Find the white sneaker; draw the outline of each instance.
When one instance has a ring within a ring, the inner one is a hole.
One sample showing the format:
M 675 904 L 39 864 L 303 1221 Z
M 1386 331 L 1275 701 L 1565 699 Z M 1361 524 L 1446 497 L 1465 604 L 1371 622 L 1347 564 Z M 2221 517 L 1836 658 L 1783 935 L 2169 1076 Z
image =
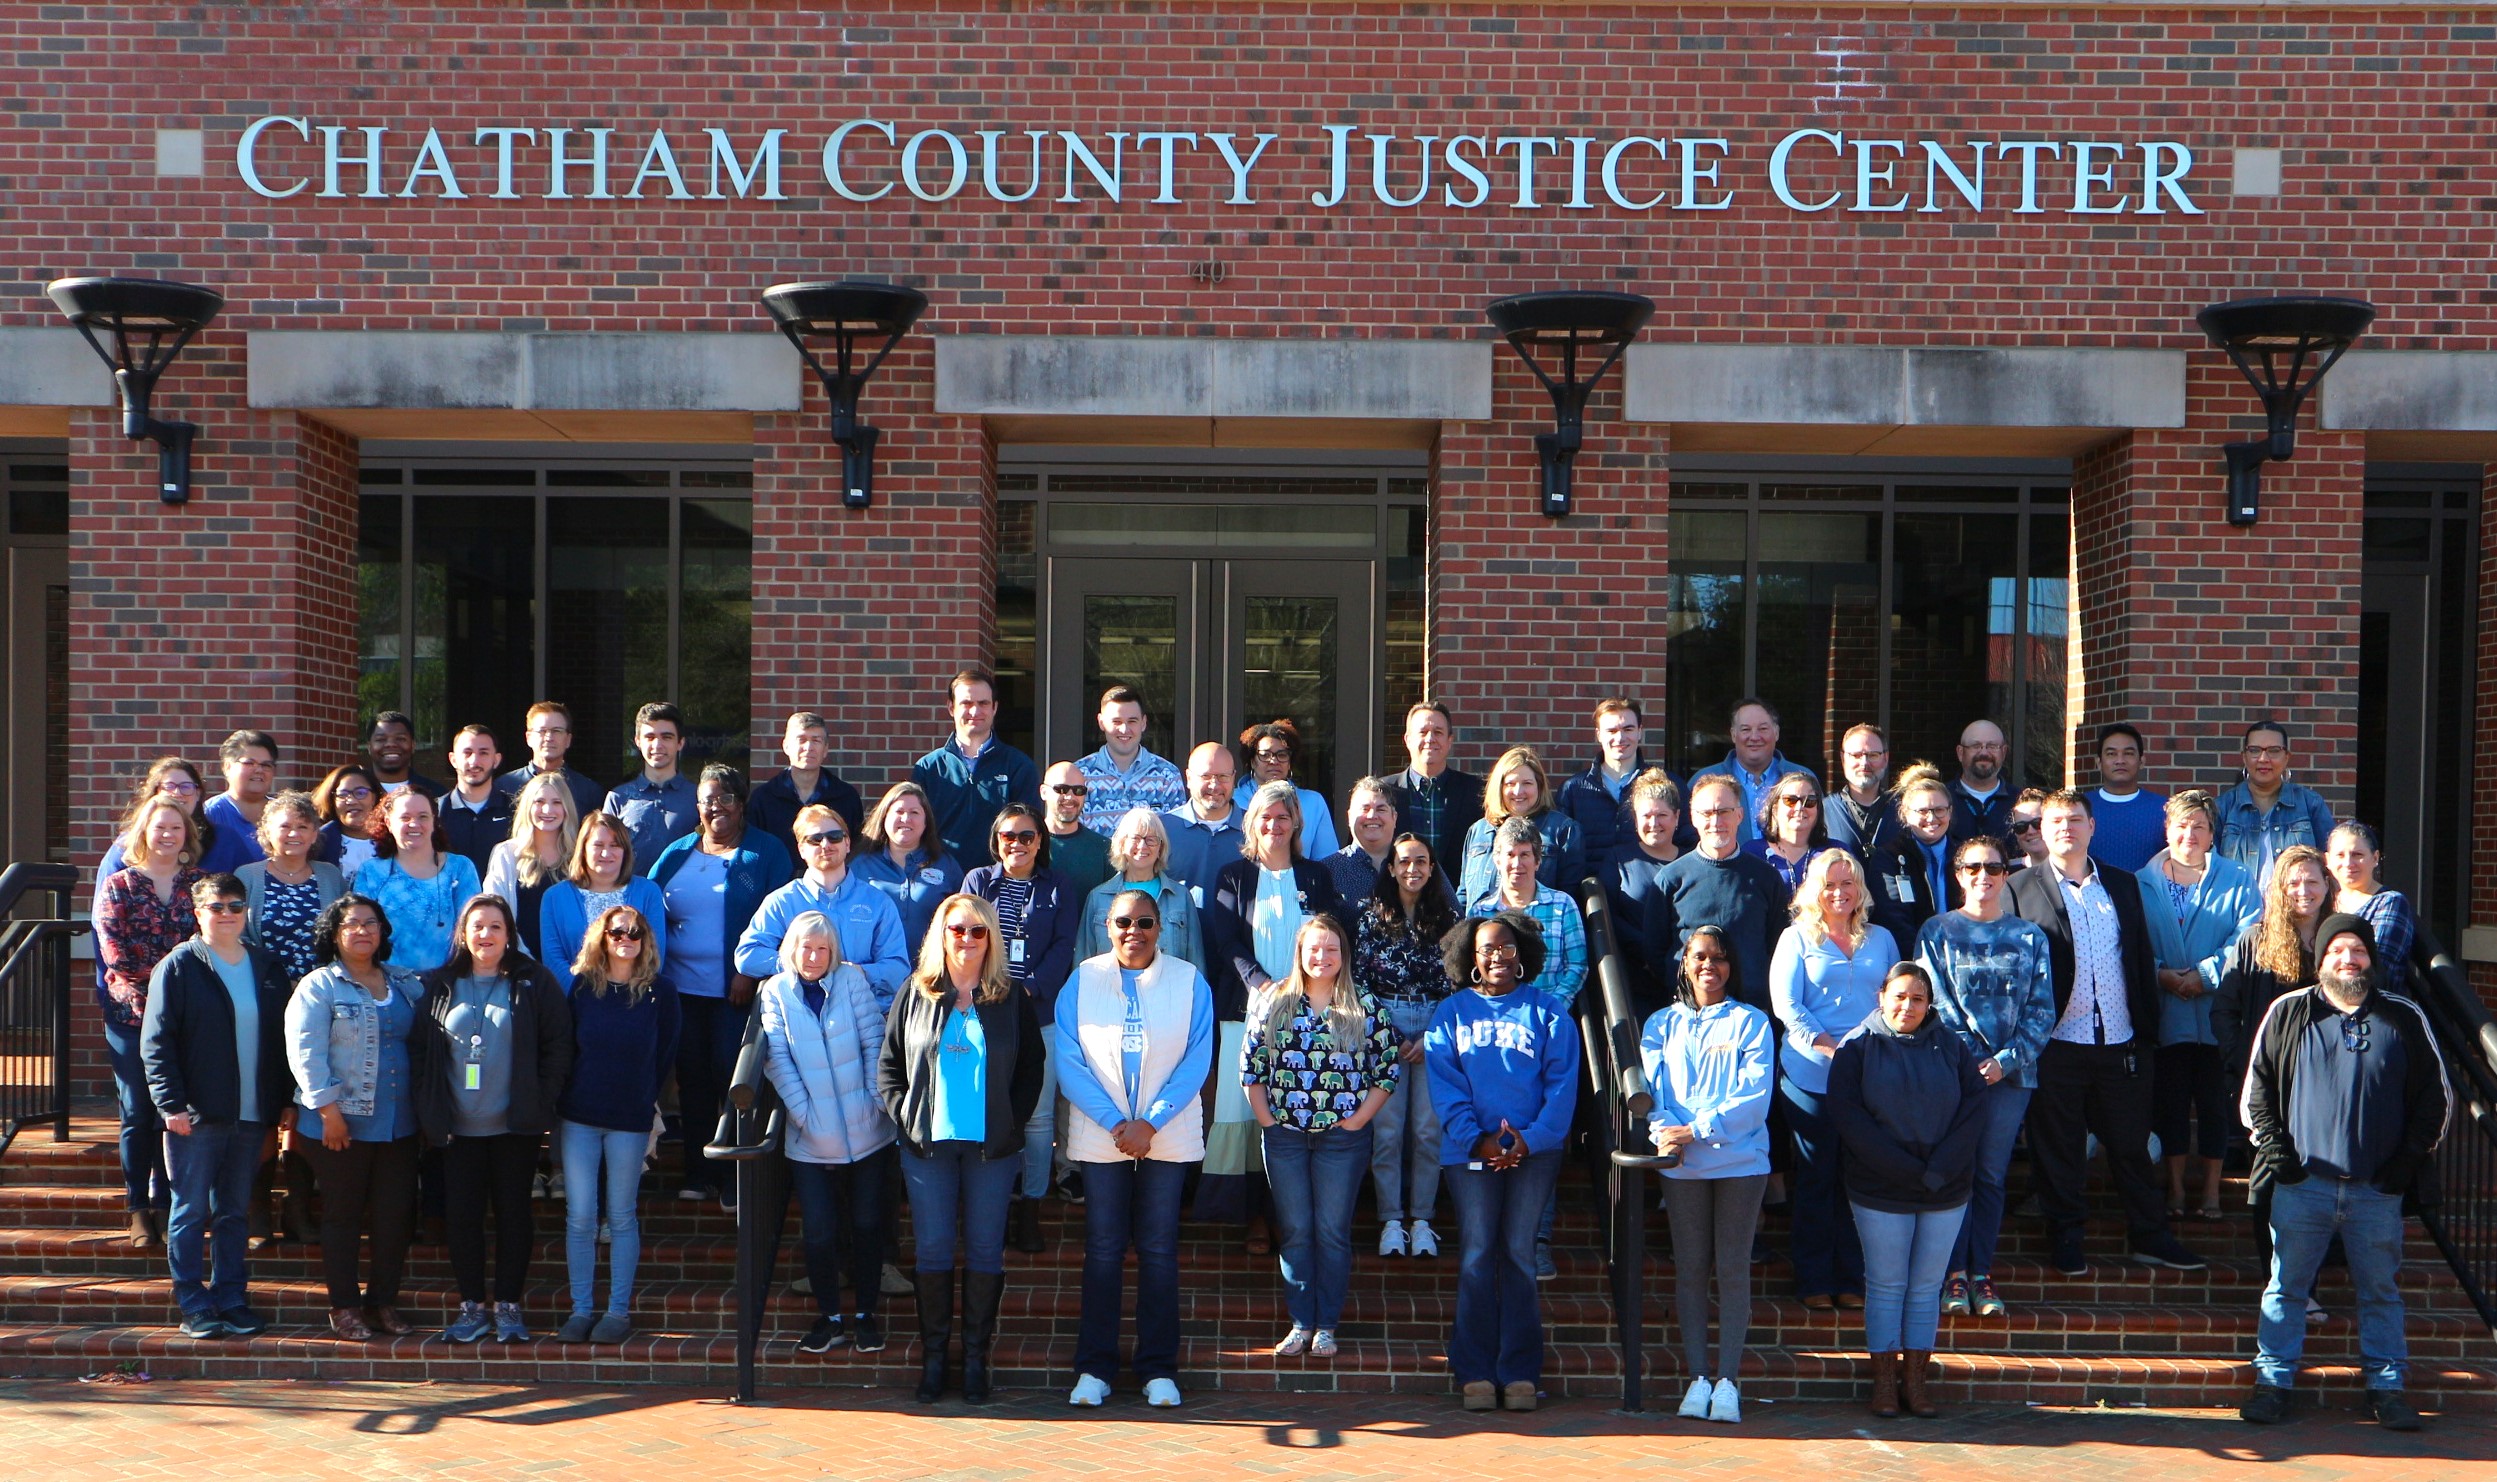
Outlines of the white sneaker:
M 1714 1389 L 1712 1382 L 1704 1377 L 1693 1379 L 1678 1410 L 1680 1418 L 1702 1420 L 1708 1418 L 1711 1399 Z
M 1147 1382 L 1144 1388 L 1144 1397 L 1149 1406 L 1160 1408 L 1178 1407 L 1182 1402 L 1181 1391 L 1173 1379 L 1158 1377 Z
M 1378 1244 L 1378 1254 L 1383 1257 L 1394 1257 L 1405 1256 L 1408 1252 L 1407 1236 L 1403 1222 L 1399 1220 L 1388 1220 L 1383 1224 Z
M 1719 1379 L 1715 1384 L 1706 1417 L 1710 1422 L 1737 1423 L 1741 1420 L 1739 1393 L 1734 1380 L 1728 1377 Z
M 1101 1407 L 1113 1391 L 1106 1380 L 1087 1374 L 1080 1377 L 1068 1396 L 1068 1402 L 1071 1406 L 1091 1408 Z
M 1409 1236 L 1412 1255 L 1416 1257 L 1437 1257 L 1440 1252 L 1435 1233 L 1427 1220 L 1415 1220 L 1410 1227 Z

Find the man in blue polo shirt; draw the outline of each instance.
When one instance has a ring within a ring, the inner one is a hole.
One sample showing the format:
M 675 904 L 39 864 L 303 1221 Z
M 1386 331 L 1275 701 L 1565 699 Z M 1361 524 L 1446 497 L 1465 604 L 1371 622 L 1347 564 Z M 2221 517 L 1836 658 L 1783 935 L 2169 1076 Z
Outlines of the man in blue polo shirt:
M 653 702 L 642 706 L 635 716 L 635 744 L 645 763 L 639 776 L 609 791 L 602 808 L 622 821 L 632 838 L 634 860 L 646 870 L 667 846 L 697 828 L 696 785 L 679 770 L 678 760 L 684 740 L 681 712 L 670 702 Z

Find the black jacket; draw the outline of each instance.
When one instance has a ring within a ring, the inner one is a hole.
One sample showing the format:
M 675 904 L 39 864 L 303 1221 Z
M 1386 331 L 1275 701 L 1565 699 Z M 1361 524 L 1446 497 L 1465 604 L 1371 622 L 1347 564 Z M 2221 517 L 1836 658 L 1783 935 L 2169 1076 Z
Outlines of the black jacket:
M 2301 952 L 2302 972 L 2297 982 L 2285 982 L 2255 959 L 2258 931 L 2248 931 L 2237 940 L 2213 998 L 2213 1029 L 2222 1063 L 2233 1084 L 2243 1082 L 2255 1029 L 2274 1002 L 2297 989 L 2312 986 L 2315 976 L 2311 953 Z
M 574 1043 L 569 1003 L 556 979 L 541 965 L 514 949 L 505 957 L 505 971 L 512 980 L 513 1036 L 508 1127 L 513 1134 L 534 1135 L 552 1131 L 558 1121 L 558 1107 L 571 1071 Z M 451 1140 L 454 1102 L 451 1078 L 456 1062 L 445 1027 L 458 977 L 447 965 L 419 975 L 425 989 L 424 1011 L 411 1036 L 412 1098 L 420 1129 L 430 1145 L 445 1145 Z
M 1253 859 L 1239 858 L 1224 865 L 1206 893 L 1200 927 L 1218 1021 L 1235 1022 L 1244 1019 L 1250 994 L 1271 981 L 1256 957 L 1253 916 L 1261 869 Z M 1320 861 L 1296 860 L 1293 866 L 1300 907 L 1305 915 L 1330 914 L 1350 933 L 1357 932 L 1357 923 L 1335 889 L 1330 871 Z
M 1965 1203 L 1970 1197 L 1988 1087 L 1966 1042 L 1931 1013 L 1915 1033 L 1902 1036 L 1871 1020 L 1842 1039 L 1832 1057 L 1824 1106 L 1830 1123 L 1838 1130 L 1845 1153 L 1845 1179 L 1849 1195 L 1871 1208 L 1893 1212 L 1943 1211 Z M 1916 1105 L 1919 1089 L 1955 1083 L 1955 1103 Z
M 1905 833 L 1897 815 L 1895 795 L 1884 789 L 1869 808 L 1860 808 L 1841 785 L 1833 788 L 1826 795 L 1824 805 L 1824 824 L 1832 842 L 1849 845 L 1862 857 L 1870 858 Z
M 1943 899 L 1936 900 L 1927 871 L 1924 853 L 1917 841 L 1902 826 L 1891 835 L 1888 842 L 1866 854 L 1866 883 L 1873 922 L 1886 928 L 1902 951 L 1912 953 L 1921 926 L 1929 919 L 1961 905 L 1961 895 L 1955 875 L 1947 875 Z M 1946 857 L 1955 844 L 1947 840 L 1944 846 Z
M 1990 799 L 1979 800 L 1966 790 L 1961 780 L 1955 779 L 1947 785 L 1954 811 L 1949 835 L 1955 841 L 1979 836 L 2007 840 L 2009 815 L 2016 803 L 2020 789 L 2005 778 L 1998 778 L 1998 785 Z
M 151 977 L 141 1030 L 140 1053 L 151 1099 L 162 1115 L 192 1114 L 205 1123 L 234 1122 L 239 1116 L 241 1101 L 234 1006 L 205 941 L 194 937 L 172 950 L 159 963 Z M 260 1120 L 275 1124 L 295 1093 L 286 1047 L 285 1017 L 291 991 L 280 959 L 262 947 L 244 945 L 256 983 Z
M 1038 1103 L 1044 1072 L 1044 1027 L 1031 994 L 1017 991 L 997 1003 L 975 1004 L 987 1055 L 984 1161 L 1020 1156 L 1024 1148 L 1024 1129 Z M 935 998 L 907 982 L 895 997 L 888 1014 L 877 1067 L 877 1093 L 906 1150 L 925 1156 L 930 1131 L 936 1055 L 954 1009 L 951 997 Z
M 446 796 L 436 800 L 437 815 L 451 852 L 468 857 L 482 880 L 495 847 L 511 838 L 516 795 L 507 795 L 497 787 L 489 789 L 491 795 L 482 813 Z
M 2253 1134 L 2252 1190 L 2302 1182 L 2308 1175 L 2304 1160 L 2290 1135 L 2288 1112 L 2293 1100 L 2301 1038 L 2316 1019 L 2337 1013 L 2318 987 L 2284 993 L 2265 1011 L 2253 1036 L 2253 1050 L 2241 1092 L 2240 1115 Z M 2402 1042 L 2405 1056 L 2405 1119 L 2401 1143 L 2371 1183 L 2382 1194 L 2409 1195 L 2418 1207 L 2432 1207 L 2440 1201 L 2433 1154 L 2453 1113 L 2453 1101 L 2437 1043 L 2422 1011 L 2409 999 L 2378 989 L 2371 991 L 2359 1014 Z
M 2137 1050 L 2147 1052 L 2157 1041 L 2161 995 L 2139 882 L 2132 874 L 2100 866 L 2096 876 L 2110 898 L 2118 922 L 2120 951 L 2126 983 L 2126 1000 Z M 2013 913 L 2040 926 L 2049 939 L 2055 1008 L 2059 1020 L 2069 1001 L 2075 982 L 2075 948 L 2060 875 L 2051 862 L 2013 872 L 2011 894 Z
M 792 880 L 805 871 L 804 857 L 795 838 L 795 818 L 804 807 L 819 804 L 833 808 L 851 837 L 852 857 L 864 851 L 859 836 L 863 833 L 864 806 L 860 791 L 827 767 L 821 768 L 810 796 L 801 799 L 787 770 L 755 786 L 746 806 L 747 826 L 764 830 L 780 840 L 793 866 Z

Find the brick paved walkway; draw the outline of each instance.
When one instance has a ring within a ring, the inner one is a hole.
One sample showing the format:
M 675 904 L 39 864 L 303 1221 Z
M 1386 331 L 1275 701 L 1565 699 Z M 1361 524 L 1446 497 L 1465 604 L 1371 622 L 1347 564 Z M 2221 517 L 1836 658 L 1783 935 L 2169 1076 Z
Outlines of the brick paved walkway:
M 1174 1414 L 1150 1413 L 1130 1394 L 1092 1415 L 1034 1396 L 973 1413 L 954 1403 L 926 1411 L 884 1394 L 820 1392 L 749 1409 L 685 1391 L 428 1385 L 168 1382 L 113 1386 L 44 1381 L 0 1383 L 0 1469 L 14 1479 L 324 1479 L 703 1478 L 977 1479 L 982 1482 L 1097 1476 L 1135 1482 L 1243 1477 L 1311 1482 L 1619 1479 L 1634 1468 L 1705 1469 L 1710 1479 L 2057 1477 L 2061 1482 L 2218 1476 L 2265 1464 L 2277 1478 L 2457 1479 L 2497 1475 L 2497 1419 L 2477 1414 L 2436 1420 L 2418 1437 L 2390 1436 L 2335 1412 L 2259 1433 L 2223 1413 L 1976 1409 L 1932 1422 L 1874 1423 L 1850 1407 L 1811 1403 L 1759 1407 L 1741 1428 L 1707 1427 L 1656 1415 L 1633 1419 L 1575 1402 L 1524 1416 L 1467 1417 L 1447 1403 L 1396 1396 L 1211 1395 Z

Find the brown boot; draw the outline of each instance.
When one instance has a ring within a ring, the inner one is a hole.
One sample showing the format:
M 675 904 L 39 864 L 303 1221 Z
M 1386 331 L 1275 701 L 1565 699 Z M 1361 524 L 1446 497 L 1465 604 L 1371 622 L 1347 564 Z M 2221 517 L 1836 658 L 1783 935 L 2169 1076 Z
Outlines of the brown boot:
M 161 1241 L 146 1211 L 133 1211 L 129 1216 L 128 1243 L 132 1248 L 140 1250 L 161 1249 Z
M 1896 1418 L 1899 1414 L 1899 1356 L 1892 1352 L 1876 1352 L 1871 1355 L 1873 1374 L 1870 1408 L 1872 1414 L 1883 1419 Z
M 1900 1377 L 1903 1403 L 1909 1413 L 1920 1418 L 1934 1418 L 1940 1412 L 1928 1394 L 1927 1381 L 1931 1357 L 1931 1352 L 1908 1351 L 1903 1354 Z

